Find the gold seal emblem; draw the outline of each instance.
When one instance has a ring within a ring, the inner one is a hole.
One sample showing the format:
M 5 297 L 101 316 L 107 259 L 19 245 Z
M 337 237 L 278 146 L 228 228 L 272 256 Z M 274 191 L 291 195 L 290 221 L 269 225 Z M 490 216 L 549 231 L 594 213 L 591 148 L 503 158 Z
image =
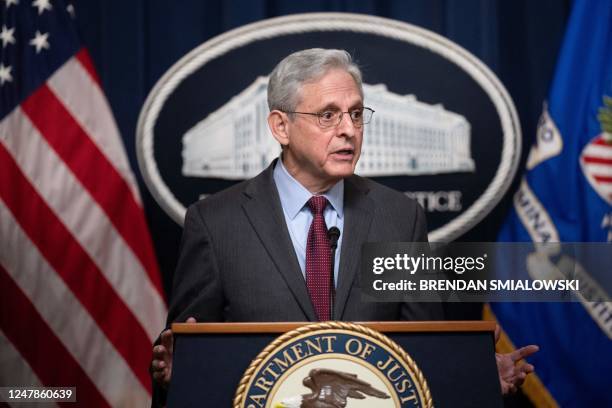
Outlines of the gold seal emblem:
M 410 355 L 392 340 L 378 332 L 360 325 L 341 322 L 328 322 L 306 325 L 282 335 L 267 346 L 252 362 L 244 374 L 238 386 L 234 400 L 234 408 L 330 408 L 391 407 L 395 408 L 412 407 L 433 407 L 431 395 L 424 376 Z

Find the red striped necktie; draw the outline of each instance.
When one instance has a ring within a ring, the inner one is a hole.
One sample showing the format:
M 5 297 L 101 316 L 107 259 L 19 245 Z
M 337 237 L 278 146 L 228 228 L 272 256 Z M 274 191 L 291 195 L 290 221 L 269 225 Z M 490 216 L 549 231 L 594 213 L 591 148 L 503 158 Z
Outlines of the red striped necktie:
M 313 220 L 310 227 L 307 240 L 306 255 L 306 282 L 308 291 L 315 310 L 318 321 L 326 321 L 331 319 L 330 313 L 331 299 L 331 285 L 330 281 L 331 255 L 330 244 L 327 232 L 327 228 L 323 214 L 328 202 L 324 196 L 313 196 L 307 203 L 313 215 Z

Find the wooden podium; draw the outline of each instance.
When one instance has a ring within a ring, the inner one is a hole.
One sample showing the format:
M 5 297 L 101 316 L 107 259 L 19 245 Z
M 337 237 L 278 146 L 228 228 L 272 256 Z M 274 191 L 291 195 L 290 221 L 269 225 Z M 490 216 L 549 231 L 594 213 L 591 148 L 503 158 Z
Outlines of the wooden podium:
M 494 353 L 494 323 L 479 321 L 455 321 L 451 322 L 371 322 L 357 323 L 383 333 L 403 348 L 414 360 L 426 378 L 435 407 L 503 407 Z M 173 373 L 168 393 L 168 407 L 231 407 L 238 383 L 249 364 L 269 343 L 282 334 L 309 323 L 175 323 L 171 326 L 175 337 Z

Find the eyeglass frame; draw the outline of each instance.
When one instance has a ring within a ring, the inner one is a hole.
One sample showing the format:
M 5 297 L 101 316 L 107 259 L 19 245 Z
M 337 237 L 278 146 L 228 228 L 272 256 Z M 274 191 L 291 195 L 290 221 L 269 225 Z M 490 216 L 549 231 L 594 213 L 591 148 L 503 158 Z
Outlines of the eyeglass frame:
M 364 125 L 369 124 L 375 112 L 372 108 L 367 107 L 363 107 L 349 111 L 337 111 L 327 110 L 320 112 L 309 112 L 287 111 L 281 111 L 287 114 L 303 114 L 307 115 L 316 116 L 319 126 L 326 129 L 334 127 L 339 125 L 342 121 L 344 114 L 348 114 L 350 119 L 354 126 L 358 127 L 362 127 Z M 326 126 L 321 123 L 321 119 L 322 115 L 327 112 L 338 112 L 340 113 L 338 121 L 335 125 L 330 125 Z M 363 122 L 363 120 L 361 124 L 356 123 L 351 116 L 351 112 L 358 111 L 356 110 L 361 110 L 362 113 L 367 110 L 371 112 L 370 118 L 367 122 Z

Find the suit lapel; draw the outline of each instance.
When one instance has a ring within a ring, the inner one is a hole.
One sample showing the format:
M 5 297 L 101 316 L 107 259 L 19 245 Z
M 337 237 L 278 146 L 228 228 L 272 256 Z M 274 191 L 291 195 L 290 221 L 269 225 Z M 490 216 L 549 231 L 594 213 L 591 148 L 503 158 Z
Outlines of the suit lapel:
M 296 255 L 287 228 L 277 190 L 273 180 L 273 170 L 276 160 L 271 166 L 258 176 L 250 181 L 244 192 L 250 199 L 243 203 L 243 208 L 250 222 L 263 245 L 287 284 L 294 297 L 309 320 L 316 321 L 316 317 Z
M 368 189 L 360 178 L 354 176 L 349 178 L 345 179 L 344 212 L 345 216 L 339 273 L 339 277 L 334 310 L 334 319 L 341 320 L 343 315 L 347 300 L 361 259 L 361 248 L 367 237 L 374 211 L 374 203 L 367 195 Z

